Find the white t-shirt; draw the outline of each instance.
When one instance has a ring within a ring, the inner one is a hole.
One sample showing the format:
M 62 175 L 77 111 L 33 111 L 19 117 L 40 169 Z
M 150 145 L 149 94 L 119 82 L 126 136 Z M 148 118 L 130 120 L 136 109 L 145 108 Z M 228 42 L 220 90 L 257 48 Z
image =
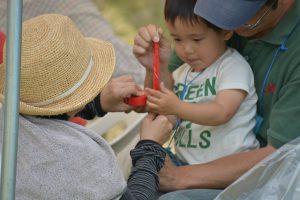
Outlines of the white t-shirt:
M 208 162 L 227 155 L 252 149 L 258 148 L 259 144 L 253 132 L 255 124 L 256 106 L 257 98 L 252 70 L 249 65 L 241 55 L 235 49 L 228 48 L 224 54 L 215 62 L 201 73 L 198 77 L 189 84 L 185 93 L 183 101 L 193 103 L 207 103 L 213 101 L 219 91 L 227 89 L 238 89 L 246 91 L 248 94 L 242 103 L 240 107 L 231 120 L 224 124 L 217 126 L 205 126 L 185 121 L 181 122 L 181 126 L 184 126 L 186 130 L 182 135 L 175 135 L 175 147 L 176 153 L 180 159 L 190 164 L 196 164 Z M 183 89 L 185 84 L 188 84 L 200 72 L 191 72 L 189 64 L 184 64 L 173 73 L 174 83 L 174 92 L 179 96 Z

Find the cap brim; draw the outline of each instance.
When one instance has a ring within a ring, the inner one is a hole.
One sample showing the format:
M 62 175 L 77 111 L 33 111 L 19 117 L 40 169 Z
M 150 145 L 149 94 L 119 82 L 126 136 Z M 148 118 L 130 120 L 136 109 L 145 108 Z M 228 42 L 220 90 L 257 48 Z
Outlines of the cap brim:
M 240 27 L 253 17 L 264 4 L 268 0 L 198 0 L 195 6 L 194 11 L 195 14 L 198 15 L 206 20 L 222 29 L 228 30 L 232 30 L 236 29 Z
M 25 102 L 20 101 L 20 113 L 30 115 L 42 115 L 40 116 L 49 115 L 56 115 L 65 113 L 79 109 L 83 107 L 90 102 L 101 92 L 103 88 L 110 79 L 113 73 L 115 65 L 115 54 L 113 46 L 109 43 L 98 39 L 92 38 L 86 38 L 86 39 L 90 46 L 93 56 L 92 54 L 94 64 L 87 78 L 78 89 L 64 99 L 57 101 L 46 106 L 38 107 L 26 104 Z M 3 102 L 4 100 L 4 96 L 0 94 L 0 101 Z

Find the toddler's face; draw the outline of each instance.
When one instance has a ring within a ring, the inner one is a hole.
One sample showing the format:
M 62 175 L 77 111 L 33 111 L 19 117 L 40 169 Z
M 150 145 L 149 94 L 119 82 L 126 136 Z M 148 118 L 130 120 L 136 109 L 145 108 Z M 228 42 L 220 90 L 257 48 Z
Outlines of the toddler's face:
M 213 63 L 223 54 L 226 49 L 226 41 L 225 33 L 222 31 L 218 32 L 209 27 L 203 22 L 199 22 L 192 24 L 186 21 L 182 21 L 180 18 L 176 18 L 174 26 L 171 22 L 167 22 L 167 26 L 173 39 L 173 44 L 175 48 L 177 54 L 184 62 L 189 64 L 195 71 L 201 71 Z

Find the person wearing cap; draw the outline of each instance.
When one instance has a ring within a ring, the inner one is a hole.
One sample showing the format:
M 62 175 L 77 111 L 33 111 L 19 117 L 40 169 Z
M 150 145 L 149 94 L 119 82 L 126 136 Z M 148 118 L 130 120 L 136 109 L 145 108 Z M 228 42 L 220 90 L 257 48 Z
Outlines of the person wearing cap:
M 162 84 L 159 91 L 154 89 L 146 88 L 148 110 L 152 112 L 167 115 L 173 115 L 177 118 L 175 130 L 177 129 L 173 136 L 174 140 L 174 149 L 176 156 L 170 151 L 170 157 L 173 158 L 174 163 L 180 165 L 187 165 L 205 163 L 230 154 L 246 151 L 258 148 L 259 144 L 253 132 L 253 128 L 255 124 L 256 104 L 257 98 L 252 71 L 249 65 L 246 61 L 235 49 L 227 47 L 226 43 L 231 37 L 233 32 L 220 29 L 195 14 L 191 15 L 197 0 L 189 0 L 184 3 L 180 0 L 166 0 L 164 8 L 165 20 L 169 31 L 172 37 L 172 42 L 175 50 L 185 63 L 172 73 L 173 81 L 173 90 L 170 90 Z
M 161 145 L 168 139 L 172 127 L 166 116 L 150 114 L 146 116 L 141 126 L 140 135 L 141 140 L 131 152 L 133 168 L 127 184 L 119 167 L 114 153 L 109 144 L 100 136 L 92 130 L 66 120 L 82 109 L 101 92 L 101 106 L 105 109 L 115 111 L 122 110 L 122 103 L 118 102 L 113 95 L 115 89 L 111 90 L 116 83 L 110 83 L 115 65 L 115 52 L 111 43 L 98 39 L 83 36 L 70 18 L 57 14 L 48 14 L 38 16 L 23 22 L 22 37 L 22 47 L 20 89 L 18 149 L 15 196 L 16 200 L 35 199 L 101 199 L 105 200 L 110 199 L 152 199 L 158 187 L 158 172 L 163 165 L 166 153 Z M 2 149 L 3 139 L 3 107 L 5 107 L 5 55 L 4 61 L 0 66 L 0 102 L 4 104 L 0 110 L 0 149 Z M 134 83 L 120 85 L 116 85 L 129 94 L 136 92 L 130 88 Z
M 160 199 L 194 199 L 212 199 L 226 187 L 236 180 L 249 169 L 288 142 L 300 136 L 299 131 L 300 125 L 297 121 L 300 115 L 300 109 L 299 105 L 300 97 L 299 89 L 300 85 L 300 60 L 299 55 L 300 47 L 300 21 L 299 17 L 300 9 L 300 1 L 291 0 L 198 0 L 194 9 L 194 13 L 220 28 L 227 30 L 234 30 L 235 33 L 228 44 L 236 49 L 246 58 L 253 70 L 256 88 L 258 93 L 258 105 L 257 119 L 258 131 L 257 138 L 260 142 L 261 148 L 228 156 L 200 165 L 178 167 L 174 166 L 168 157 L 160 173 L 160 189 L 164 191 L 177 191 L 165 195 Z M 161 63 L 161 75 L 164 79 L 165 85 L 169 86 L 170 80 L 169 71 L 175 70 L 183 63 L 174 52 L 172 54 L 156 29 L 143 29 L 141 39 L 145 44 L 135 44 L 133 51 L 139 60 L 147 58 L 150 41 L 160 41 Z M 145 63 L 147 76 L 151 75 L 152 69 Z M 169 70 L 165 70 L 168 64 Z

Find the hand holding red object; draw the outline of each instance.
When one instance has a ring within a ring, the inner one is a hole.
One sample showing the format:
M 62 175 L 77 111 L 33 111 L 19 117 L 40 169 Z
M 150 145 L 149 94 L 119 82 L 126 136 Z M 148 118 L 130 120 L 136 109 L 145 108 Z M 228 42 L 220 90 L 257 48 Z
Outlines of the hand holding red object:
M 153 89 L 158 90 L 160 90 L 159 72 L 159 44 L 158 42 L 154 42 L 154 48 L 153 46 L 154 51 L 153 64 L 154 62 L 153 71 Z M 133 97 L 129 97 L 124 99 L 124 102 L 131 106 L 144 106 L 146 105 L 147 97 L 146 95 L 142 95 L 144 96 Z
M 132 97 L 126 98 L 125 97 L 124 102 L 127 104 L 131 106 L 144 106 L 146 104 L 147 96 L 145 95 L 141 95 L 143 96 Z

